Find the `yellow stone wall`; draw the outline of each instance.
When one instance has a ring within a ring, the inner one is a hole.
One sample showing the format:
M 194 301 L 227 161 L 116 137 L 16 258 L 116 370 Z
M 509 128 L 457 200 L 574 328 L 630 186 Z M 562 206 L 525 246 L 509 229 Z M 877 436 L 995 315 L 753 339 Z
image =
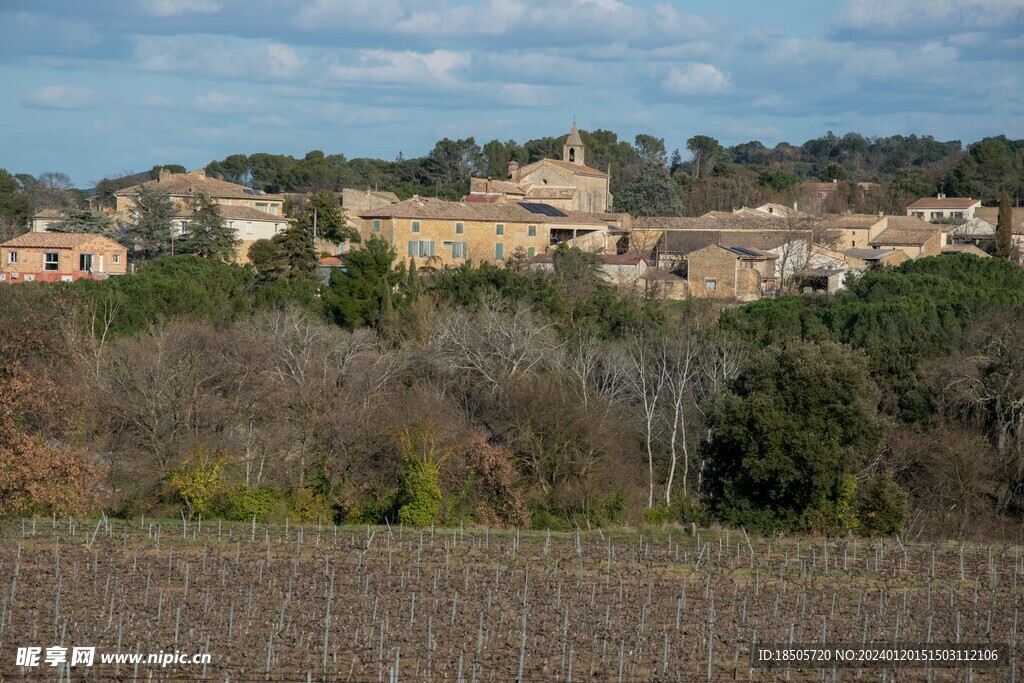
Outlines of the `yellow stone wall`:
M 415 256 L 418 264 L 437 267 L 462 265 L 467 259 L 453 257 L 451 246 L 445 242 L 466 242 L 468 259 L 478 264 L 483 261 L 494 262 L 503 262 L 514 255 L 521 248 L 525 257 L 531 255 L 529 249 L 533 248 L 533 255 L 544 253 L 550 244 L 550 231 L 548 226 L 542 223 L 532 224 L 516 222 L 504 222 L 504 235 L 497 235 L 495 222 L 443 219 L 384 218 L 380 220 L 380 232 L 374 232 L 374 219 L 364 219 L 361 232 L 363 243 L 375 236 L 385 239 L 395 248 L 400 259 L 410 259 L 408 242 L 413 241 L 434 241 L 434 257 L 425 259 L 417 252 Z M 503 257 L 502 261 L 496 261 L 496 247 L 499 243 L 503 245 Z M 456 223 L 462 223 L 465 228 L 462 234 L 456 234 Z M 413 220 L 419 220 L 419 233 L 413 233 Z M 529 225 L 536 225 L 536 233 L 533 237 L 529 235 Z

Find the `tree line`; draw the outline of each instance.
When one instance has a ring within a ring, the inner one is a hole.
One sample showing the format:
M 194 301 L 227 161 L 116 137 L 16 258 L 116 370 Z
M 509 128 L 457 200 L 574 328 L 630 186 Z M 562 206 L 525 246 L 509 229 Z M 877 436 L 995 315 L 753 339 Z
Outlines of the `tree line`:
M 949 254 L 863 275 L 840 297 L 781 297 L 724 310 L 706 302 L 671 303 L 616 289 L 598 277 L 594 255 L 563 247 L 556 251 L 554 273 L 534 271 L 515 258 L 505 267 L 483 264 L 430 272 L 400 259 L 384 241 L 372 239 L 319 287 L 310 271 L 276 263 L 264 270 L 185 255 L 153 259 L 133 275 L 107 280 L 0 288 L 0 380 L 18 390 L 0 392 L 0 505 L 4 514 L 84 512 L 102 507 L 119 515 L 198 513 L 209 518 L 427 524 L 479 523 L 556 529 L 635 523 L 728 523 L 762 531 L 960 536 L 975 534 L 1020 535 L 1024 518 L 1024 355 L 1024 272 L 1004 261 Z

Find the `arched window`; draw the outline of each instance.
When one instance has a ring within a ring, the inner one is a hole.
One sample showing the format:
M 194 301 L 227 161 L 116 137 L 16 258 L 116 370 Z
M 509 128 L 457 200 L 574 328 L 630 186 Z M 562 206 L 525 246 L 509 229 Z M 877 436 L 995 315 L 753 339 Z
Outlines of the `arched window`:
M 575 159 L 575 149 L 570 147 L 569 152 L 569 161 L 574 163 Z

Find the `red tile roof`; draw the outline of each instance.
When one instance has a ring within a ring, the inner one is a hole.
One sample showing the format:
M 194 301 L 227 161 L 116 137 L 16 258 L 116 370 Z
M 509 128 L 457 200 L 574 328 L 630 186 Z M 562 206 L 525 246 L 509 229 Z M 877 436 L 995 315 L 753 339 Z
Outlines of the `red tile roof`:
M 968 198 L 953 197 L 949 198 L 945 197 L 941 198 L 929 197 L 917 200 L 908 206 L 908 210 L 919 209 L 966 209 L 981 203 L 980 200 Z

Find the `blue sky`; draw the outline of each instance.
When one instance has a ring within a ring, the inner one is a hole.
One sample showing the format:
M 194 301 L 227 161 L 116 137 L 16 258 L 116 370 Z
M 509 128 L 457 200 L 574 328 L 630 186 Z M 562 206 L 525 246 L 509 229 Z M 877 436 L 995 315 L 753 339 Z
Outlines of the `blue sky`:
M 191 169 L 233 153 L 276 152 L 300 156 L 311 150 L 384 158 L 423 155 L 443 136 L 526 140 L 566 132 L 574 116 L 583 129 L 607 128 L 628 139 L 643 131 L 664 138 L 670 151 L 695 134 L 709 134 L 728 145 L 756 138 L 770 145 L 782 140 L 798 144 L 829 131 L 870 135 L 917 134 L 970 142 L 989 135 L 1024 136 L 1024 0 L 743 0 L 636 2 L 592 0 L 2 0 L 0 12 L 0 166 L 15 172 L 65 171 L 82 187 L 108 175 L 147 169 L 157 163 L 180 163 Z

